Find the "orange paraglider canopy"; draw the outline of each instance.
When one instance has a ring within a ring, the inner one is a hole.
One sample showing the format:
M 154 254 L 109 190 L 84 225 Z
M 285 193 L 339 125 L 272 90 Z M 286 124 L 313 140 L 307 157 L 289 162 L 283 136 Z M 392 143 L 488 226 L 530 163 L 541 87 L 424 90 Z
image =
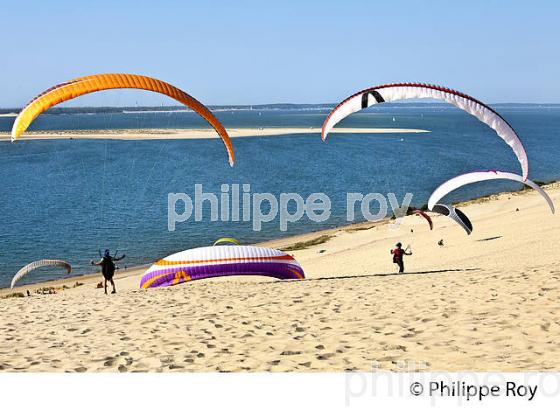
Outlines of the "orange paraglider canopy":
M 228 154 L 230 166 L 234 165 L 234 151 L 228 134 L 223 126 L 207 107 L 185 92 L 172 85 L 160 80 L 145 76 L 130 74 L 98 74 L 78 78 L 65 82 L 50 88 L 37 96 L 26 105 L 19 114 L 14 123 L 12 129 L 11 138 L 13 142 L 26 130 L 36 117 L 48 109 L 58 104 L 82 95 L 104 90 L 115 89 L 140 89 L 163 94 L 183 104 L 204 118 L 217 132 L 225 144 Z

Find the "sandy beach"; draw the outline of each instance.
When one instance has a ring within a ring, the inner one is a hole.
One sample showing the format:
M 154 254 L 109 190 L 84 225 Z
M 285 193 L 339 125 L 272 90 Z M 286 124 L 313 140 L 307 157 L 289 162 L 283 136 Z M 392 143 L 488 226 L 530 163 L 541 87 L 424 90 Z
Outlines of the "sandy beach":
M 138 290 L 142 268 L 119 271 L 116 279 L 118 294 L 106 296 L 95 286 L 101 275 L 49 283 L 59 288 L 66 284 L 69 288 L 54 295 L 0 299 L 0 371 L 134 372 L 139 371 L 370 371 L 373 365 L 383 370 L 509 371 L 560 370 L 560 319 L 560 268 L 556 246 L 560 239 L 560 219 L 551 213 L 538 193 L 527 191 L 504 193 L 462 204 L 461 208 L 476 226 L 470 237 L 446 217 L 435 216 L 433 232 L 422 218 L 408 215 L 397 230 L 384 223 L 366 223 L 269 242 L 262 245 L 289 249 L 305 270 L 306 281 L 278 281 L 265 278 L 233 278 L 192 282 L 170 288 Z M 412 246 L 413 255 L 406 259 L 407 274 L 396 274 L 389 252 L 397 240 Z M 560 202 L 560 183 L 545 187 L 554 201 Z M 34 289 L 48 284 L 36 284 L 16 290 Z M 84 285 L 71 288 L 77 280 Z M 307 241 L 323 242 L 306 246 Z M 445 246 L 437 246 L 441 238 Z M 0 296 L 11 292 L 2 290 Z
M 70 131 L 43 131 L 27 132 L 18 139 L 23 140 L 62 139 L 82 138 L 95 139 L 143 140 L 158 139 L 198 139 L 219 138 L 218 134 L 212 129 L 150 129 L 116 130 L 93 131 L 89 130 L 79 131 L 74 130 Z M 310 128 L 269 127 L 265 128 L 227 128 L 229 136 L 233 138 L 242 137 L 275 136 L 299 134 L 321 134 L 321 128 Z M 384 134 L 407 133 L 415 134 L 420 133 L 427 133 L 431 131 L 419 129 L 389 128 L 338 128 L 330 132 L 332 133 L 373 134 Z M 0 133 L 0 141 L 10 141 L 10 133 Z

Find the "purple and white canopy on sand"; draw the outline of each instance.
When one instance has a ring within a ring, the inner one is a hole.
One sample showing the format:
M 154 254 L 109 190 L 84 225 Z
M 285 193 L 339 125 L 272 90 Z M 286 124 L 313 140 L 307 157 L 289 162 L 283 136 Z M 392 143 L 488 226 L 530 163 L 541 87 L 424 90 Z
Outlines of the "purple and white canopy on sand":
M 253 246 L 214 246 L 190 249 L 168 256 L 152 265 L 141 279 L 140 287 L 144 289 L 156 287 L 170 286 L 188 281 L 215 277 L 239 275 L 254 275 L 267 276 L 282 279 L 305 279 L 304 273 L 299 263 L 291 256 L 279 250 Z

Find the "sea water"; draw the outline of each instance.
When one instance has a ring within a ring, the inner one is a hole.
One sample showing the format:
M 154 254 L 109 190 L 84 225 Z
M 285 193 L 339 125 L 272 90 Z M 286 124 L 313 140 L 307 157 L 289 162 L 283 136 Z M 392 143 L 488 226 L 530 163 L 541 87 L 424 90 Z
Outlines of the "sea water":
M 218 139 L 192 140 L 152 140 L 136 141 L 76 139 L 60 140 L 20 140 L 16 143 L 0 142 L 0 287 L 8 286 L 12 275 L 26 263 L 42 258 L 62 258 L 72 263 L 75 275 L 92 272 L 89 260 L 99 258 L 98 251 L 107 248 L 127 255 L 120 267 L 146 264 L 177 251 L 210 244 L 221 236 L 235 237 L 245 244 L 347 224 L 345 195 L 349 192 L 395 194 L 400 201 L 408 191 L 413 194 L 412 206 L 423 206 L 435 187 L 453 176 L 474 170 L 495 169 L 520 173 L 520 167 L 511 149 L 489 128 L 471 116 L 455 108 L 437 104 L 395 104 L 351 115 L 337 127 L 422 128 L 430 133 L 374 134 L 331 134 L 327 143 L 322 142 L 319 133 L 233 139 L 237 164 L 230 169 L 222 142 Z M 331 198 L 331 218 L 318 224 L 305 217 L 282 232 L 277 220 L 263 224 L 261 231 L 253 231 L 251 222 L 211 222 L 208 212 L 203 213 L 203 220 L 180 223 L 174 232 L 169 232 L 167 219 L 168 193 L 183 192 L 193 196 L 195 184 L 202 184 L 204 191 L 219 194 L 221 184 L 250 184 L 251 192 L 267 192 L 277 196 L 283 192 L 295 192 L 305 197 L 314 192 L 323 192 Z M 196 114 L 180 110 L 139 112 L 135 110 L 68 109 L 37 117 L 30 130 L 92 130 L 115 129 L 189 128 L 208 126 Z M 495 107 L 519 133 L 525 146 L 530 162 L 530 179 L 546 181 L 560 178 L 560 106 L 505 105 Z M 320 127 L 329 111 L 325 106 L 224 108 L 214 112 L 227 128 Z M 516 183 L 490 181 L 462 188 L 444 199 L 448 203 L 521 187 Z M 59 271 L 40 270 L 26 278 L 27 282 L 59 277 Z M 0 131 L 10 131 L 14 117 L 0 117 Z M 543 200 L 543 213 L 549 210 Z

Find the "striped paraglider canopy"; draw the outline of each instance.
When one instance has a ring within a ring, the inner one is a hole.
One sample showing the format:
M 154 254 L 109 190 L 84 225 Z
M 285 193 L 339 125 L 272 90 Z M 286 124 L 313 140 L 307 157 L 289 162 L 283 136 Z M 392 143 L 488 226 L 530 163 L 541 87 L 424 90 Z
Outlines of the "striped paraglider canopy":
M 144 289 L 156 287 L 170 286 L 189 281 L 217 277 L 240 275 L 249 275 L 266 276 L 284 280 L 305 278 L 303 270 L 298 262 L 291 256 L 282 251 L 274 249 L 261 247 L 232 245 L 233 246 L 217 246 L 196 248 L 183 251 L 169 256 L 153 264 L 144 275 L 141 280 L 140 287 Z

